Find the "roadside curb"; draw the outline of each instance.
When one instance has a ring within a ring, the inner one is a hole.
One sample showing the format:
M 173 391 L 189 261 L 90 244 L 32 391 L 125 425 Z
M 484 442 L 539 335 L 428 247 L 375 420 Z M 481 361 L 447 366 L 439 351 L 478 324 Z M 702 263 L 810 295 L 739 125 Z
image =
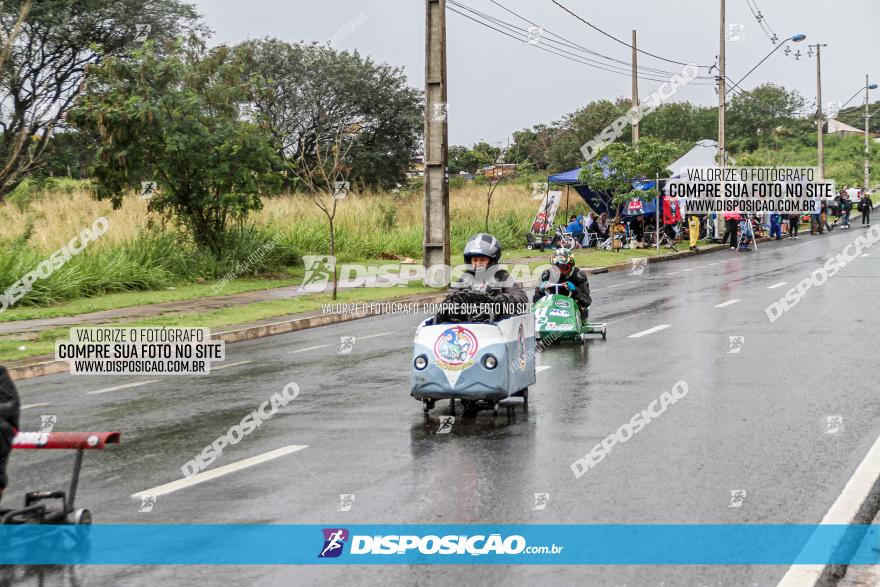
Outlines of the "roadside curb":
M 653 257 L 634 257 L 630 259 L 630 263 L 623 263 L 601 268 L 588 268 L 583 270 L 591 275 L 627 270 L 632 267 L 632 259 L 637 258 L 647 259 L 648 265 L 652 264 L 670 261 L 692 256 L 707 254 L 719 250 L 724 250 L 725 246 L 719 245 L 708 248 L 702 248 L 696 251 L 681 251 Z M 770 239 L 756 239 L 760 242 Z
M 436 303 L 441 301 L 448 295 L 445 293 L 424 295 L 424 294 L 358 303 L 366 308 L 362 311 L 341 313 L 322 314 L 316 311 L 309 313 L 310 315 L 264 324 L 259 324 L 238 329 L 212 333 L 212 339 L 233 343 L 350 321 L 390 313 L 391 307 L 396 304 L 412 303 L 423 304 Z M 26 365 L 7 367 L 9 374 L 15 380 L 22 380 L 66 372 L 70 369 L 69 362 L 41 357 L 48 360 Z
M 446 296 L 446 292 L 439 294 L 423 294 L 358 303 L 367 307 L 366 311 L 334 314 L 324 314 L 314 311 L 308 315 L 265 324 L 258 324 L 238 329 L 214 333 L 211 338 L 233 343 L 345 322 L 390 313 L 383 310 L 382 306 L 412 302 L 427 304 L 441 302 Z M 66 372 L 70 369 L 68 361 L 54 360 L 49 356 L 37 357 L 44 360 L 34 363 L 6 368 L 14 380 L 22 380 Z M 646 257 L 648 264 L 670 261 L 696 255 L 706 254 L 718 250 L 724 250 L 725 246 L 714 246 L 696 251 L 682 251 L 655 257 Z M 631 262 L 601 268 L 583 269 L 586 273 L 593 275 L 626 270 L 632 267 Z M 757 239 L 761 242 L 768 239 Z

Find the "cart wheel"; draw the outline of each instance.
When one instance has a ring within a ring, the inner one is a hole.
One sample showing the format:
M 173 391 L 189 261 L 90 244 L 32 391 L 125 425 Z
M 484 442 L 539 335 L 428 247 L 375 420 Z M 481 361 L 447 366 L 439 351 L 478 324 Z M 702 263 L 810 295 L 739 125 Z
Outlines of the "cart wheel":
M 530 243 L 526 245 L 526 249 L 529 250 L 534 250 L 534 245 Z
M 455 398 L 451 398 L 453 399 L 450 399 L 449 410 L 449 414 L 454 416 L 456 412 L 456 402 Z
M 496 401 L 496 402 L 493 403 L 493 416 L 497 416 L 499 412 L 500 408 L 500 403 Z
M 580 337 L 580 343 L 583 345 L 587 344 L 586 343 L 587 337 L 585 334 L 581 334 Z
M 92 525 L 92 516 L 91 512 L 87 509 L 78 509 L 71 514 L 71 523 L 78 525 Z
M 602 332 L 602 336 L 603 340 L 606 340 L 607 338 L 607 329 L 603 327 Z
M 528 410 L 528 400 L 529 392 L 528 388 L 526 388 L 522 390 L 521 395 L 523 399 L 523 410 L 527 412 Z

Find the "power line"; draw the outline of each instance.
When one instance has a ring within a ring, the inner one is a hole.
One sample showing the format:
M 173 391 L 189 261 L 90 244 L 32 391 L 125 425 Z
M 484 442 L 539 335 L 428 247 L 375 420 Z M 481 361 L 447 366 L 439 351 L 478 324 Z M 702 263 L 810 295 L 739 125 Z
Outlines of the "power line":
M 625 70 L 616 65 L 601 62 L 564 50 L 570 48 L 596 55 L 608 59 L 613 59 L 571 42 L 563 37 L 552 35 L 561 38 L 563 42 L 552 39 L 545 39 L 546 42 L 562 47 L 557 50 L 601 67 L 599 68 L 611 67 L 622 74 L 630 75 L 628 62 L 622 62 L 627 66 Z M 479 19 L 488 20 L 493 24 L 523 36 L 529 39 L 529 31 L 493 16 L 479 11 L 460 2 L 453 0 L 448 0 L 449 3 L 473 14 Z M 677 72 L 674 72 L 650 68 L 649 74 L 654 74 L 670 76 Z M 665 81 L 652 78 L 645 78 L 654 81 Z M 536 28 L 543 30 L 536 24 Z
M 756 0 L 746 0 L 747 5 L 764 33 L 774 46 L 779 42 L 779 37 L 770 25 L 766 18 L 761 11 Z M 790 50 L 790 46 L 787 45 L 783 53 L 787 57 L 791 59 Z M 797 51 L 794 59 L 799 61 L 800 51 Z M 807 54 L 808 57 L 812 57 L 812 49 Z M 784 42 L 788 43 L 789 39 Z
M 640 53 L 647 55 L 656 59 L 680 65 L 691 65 L 687 63 L 662 57 L 653 53 L 634 47 L 628 43 L 610 34 L 589 22 L 563 5 L 557 0 L 552 0 L 554 4 L 555 4 L 565 11 L 591 28 L 611 39 L 631 49 L 634 49 Z M 711 65 L 698 65 L 696 66 L 708 69 L 712 67 Z
M 533 44 L 528 41 L 528 31 L 516 26 L 493 17 L 485 17 L 490 23 L 485 22 L 479 17 L 475 17 L 461 10 L 470 11 L 476 14 L 483 14 L 454 0 L 448 0 L 448 6 L 449 10 L 474 22 L 520 42 L 531 45 L 541 50 L 590 67 L 628 77 L 632 76 L 630 72 L 617 69 L 611 69 L 611 64 L 602 64 L 572 52 L 559 48 L 550 48 L 537 44 Z M 641 79 L 649 81 L 661 82 L 670 81 L 667 79 L 645 76 L 637 76 Z M 712 85 L 692 81 L 690 85 Z M 508 29 L 503 30 L 497 26 Z M 463 9 L 458 11 L 457 7 Z M 513 35 L 510 31 L 515 31 Z
M 561 40 L 567 45 L 573 48 L 579 49 L 587 53 L 630 67 L 631 63 L 628 61 L 611 57 L 582 46 L 541 26 L 502 4 L 496 0 L 489 0 L 494 4 L 509 13 L 529 24 L 540 29 L 551 36 Z M 667 75 L 672 75 L 679 72 L 677 72 L 645 66 L 640 67 L 640 69 L 648 72 L 652 72 Z

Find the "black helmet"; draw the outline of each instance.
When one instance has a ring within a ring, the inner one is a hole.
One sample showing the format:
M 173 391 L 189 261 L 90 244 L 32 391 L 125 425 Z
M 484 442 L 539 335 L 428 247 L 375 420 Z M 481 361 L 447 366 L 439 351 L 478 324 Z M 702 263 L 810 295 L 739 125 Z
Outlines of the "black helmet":
M 501 246 L 499 241 L 493 235 L 486 233 L 479 233 L 468 240 L 464 248 L 463 256 L 466 263 L 471 263 L 471 259 L 476 256 L 487 257 L 490 259 L 490 265 L 495 265 L 500 261 L 501 255 Z

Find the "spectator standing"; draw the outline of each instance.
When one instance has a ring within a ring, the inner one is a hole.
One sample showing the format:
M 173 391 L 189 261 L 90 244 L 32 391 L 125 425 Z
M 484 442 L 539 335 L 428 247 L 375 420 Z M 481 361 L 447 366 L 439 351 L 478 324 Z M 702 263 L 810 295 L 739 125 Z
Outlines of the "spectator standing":
M 788 216 L 789 224 L 789 232 L 788 237 L 794 239 L 798 237 L 799 228 L 801 223 L 801 218 L 800 214 L 792 214 Z
M 862 215 L 862 225 L 870 226 L 870 215 L 873 205 L 872 200 L 870 196 L 866 191 L 859 204 L 859 209 Z
M 737 249 L 737 239 L 738 225 L 740 218 L 740 214 L 733 212 L 724 213 L 725 225 L 725 232 L 722 240 L 722 244 L 729 242 L 731 251 Z
M 770 216 L 770 236 L 771 240 L 775 235 L 775 240 L 782 240 L 782 219 L 781 215 L 773 212 Z
M 843 227 L 851 228 L 850 223 L 850 218 L 852 206 L 852 202 L 849 197 L 849 195 L 845 193 L 841 199 L 840 204 L 841 212 L 843 220 Z
M 700 236 L 700 219 L 698 215 L 692 214 L 688 216 L 689 238 L 689 250 L 694 251 L 698 251 L 697 243 Z

